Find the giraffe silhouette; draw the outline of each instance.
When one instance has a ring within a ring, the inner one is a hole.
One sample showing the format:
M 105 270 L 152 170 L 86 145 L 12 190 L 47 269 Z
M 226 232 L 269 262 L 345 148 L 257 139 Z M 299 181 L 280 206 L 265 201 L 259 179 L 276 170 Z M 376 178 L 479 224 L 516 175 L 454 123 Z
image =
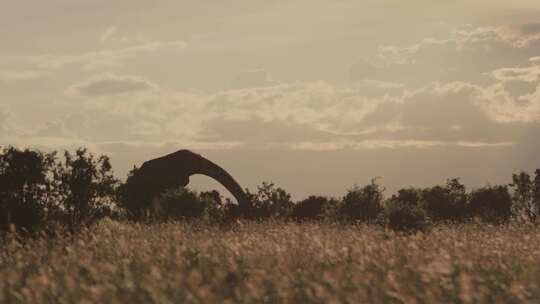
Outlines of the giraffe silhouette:
M 188 150 L 179 150 L 179 151 L 154 159 L 147 161 L 128 178 L 126 185 L 128 200 L 132 202 L 138 202 L 132 206 L 135 212 L 148 208 L 148 205 L 154 198 L 168 189 L 176 187 L 184 187 L 188 185 L 190 176 L 198 174 L 207 176 L 215 180 L 224 186 L 234 197 L 238 203 L 240 210 L 247 210 L 250 204 L 250 200 L 237 181 L 224 169 L 213 162 L 198 154 Z

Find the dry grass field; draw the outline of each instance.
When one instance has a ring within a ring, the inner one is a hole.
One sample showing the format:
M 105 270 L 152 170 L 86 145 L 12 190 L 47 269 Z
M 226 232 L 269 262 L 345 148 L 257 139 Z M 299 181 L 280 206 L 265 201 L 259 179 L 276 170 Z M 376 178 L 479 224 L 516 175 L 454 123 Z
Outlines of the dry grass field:
M 344 226 L 329 224 L 245 223 L 226 228 L 180 223 L 148 225 L 130 224 L 105 220 L 76 237 L 19 242 L 9 238 L 3 242 L 0 252 L 0 303 L 288 303 L 491 303 L 540 302 L 540 228 L 532 225 L 514 224 L 499 227 L 471 224 L 459 226 L 433 228 L 430 232 L 413 235 L 398 235 L 375 226 Z

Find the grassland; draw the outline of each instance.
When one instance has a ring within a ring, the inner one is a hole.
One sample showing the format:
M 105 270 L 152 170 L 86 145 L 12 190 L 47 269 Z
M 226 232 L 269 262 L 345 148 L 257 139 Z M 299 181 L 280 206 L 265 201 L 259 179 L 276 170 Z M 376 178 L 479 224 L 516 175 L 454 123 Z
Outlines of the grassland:
M 474 224 L 433 228 L 430 232 L 413 235 L 398 235 L 375 226 L 343 226 L 331 224 L 243 223 L 227 227 L 214 227 L 202 224 L 174 223 L 150 225 L 123 223 L 106 220 L 75 237 L 18 241 L 14 238 L 4 239 L 0 253 L 0 303 L 179 303 L 183 302 L 206 303 L 293 303 L 384 303 L 485 302 L 540 302 L 540 227 L 526 224 L 492 227 Z

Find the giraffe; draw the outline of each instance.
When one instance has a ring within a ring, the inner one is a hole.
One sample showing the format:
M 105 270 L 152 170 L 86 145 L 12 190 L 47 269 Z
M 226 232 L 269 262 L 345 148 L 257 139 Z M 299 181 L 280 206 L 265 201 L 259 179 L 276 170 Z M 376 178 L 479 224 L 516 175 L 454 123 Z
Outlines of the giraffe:
M 247 210 L 250 204 L 250 200 L 239 184 L 228 172 L 218 165 L 202 156 L 189 150 L 179 150 L 179 151 L 154 159 L 144 162 L 142 166 L 133 172 L 126 182 L 124 195 L 127 195 L 127 200 L 133 202 L 137 202 L 133 207 L 135 213 L 149 207 L 144 204 L 148 204 L 158 195 L 168 189 L 175 187 L 184 187 L 189 184 L 189 179 L 191 175 L 199 174 L 207 176 L 215 180 L 224 186 L 234 197 L 238 203 L 240 210 Z

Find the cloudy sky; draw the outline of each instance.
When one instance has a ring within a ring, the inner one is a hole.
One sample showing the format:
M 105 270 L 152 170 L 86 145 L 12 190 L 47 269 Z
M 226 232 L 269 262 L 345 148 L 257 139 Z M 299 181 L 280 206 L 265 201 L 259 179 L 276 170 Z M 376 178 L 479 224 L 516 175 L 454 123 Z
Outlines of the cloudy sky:
M 353 184 L 364 184 L 379 176 L 390 193 L 399 187 L 431 185 L 444 182 L 447 177 L 459 177 L 470 186 L 509 182 L 511 172 L 540 168 L 540 1 L 525 0 L 466 0 L 444 1 L 422 0 L 243 0 L 220 1 L 180 0 L 149 1 L 143 0 L 41 0 L 3 1 L 0 17 L 0 145 L 30 146 L 45 149 L 73 149 L 81 145 L 111 156 L 118 176 L 123 177 L 133 165 L 139 165 L 145 160 L 184 148 L 199 152 L 227 168 L 244 186 L 253 188 L 263 180 L 273 181 L 300 198 L 310 194 L 340 195 Z M 215 187 L 214 183 L 201 177 L 193 179 L 195 188 Z

